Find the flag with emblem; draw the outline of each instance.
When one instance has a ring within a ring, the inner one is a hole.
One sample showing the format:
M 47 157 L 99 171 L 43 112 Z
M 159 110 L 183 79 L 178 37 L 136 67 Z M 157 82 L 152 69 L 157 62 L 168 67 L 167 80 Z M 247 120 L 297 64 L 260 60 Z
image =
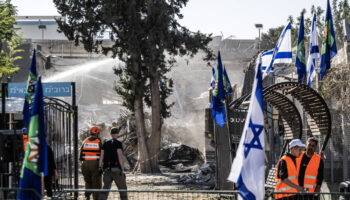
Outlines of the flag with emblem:
M 30 115 L 30 119 L 28 137 L 27 148 L 25 152 L 20 179 L 19 187 L 24 190 L 18 192 L 18 200 L 31 199 L 40 199 L 42 192 L 41 186 L 42 184 L 41 180 L 41 176 L 46 176 L 48 172 L 47 151 L 47 145 L 46 141 L 44 109 L 43 94 L 41 80 L 40 76 L 36 85 L 34 99 Z
M 305 76 L 306 72 L 305 52 L 304 33 L 304 16 L 302 12 L 300 20 L 299 33 L 297 47 L 296 60 L 295 64 L 297 68 L 298 78 L 298 83 L 303 83 L 304 81 Z
M 212 116 L 213 118 L 219 126 L 223 127 L 226 122 L 225 100 L 225 90 L 223 82 L 223 69 L 221 59 L 220 52 L 218 52 L 218 62 L 217 66 L 216 75 L 215 88 L 213 92 L 213 97 L 212 99 L 210 108 L 212 108 Z
M 35 90 L 35 86 L 37 81 L 36 59 L 36 52 L 34 48 L 32 59 L 29 73 L 27 83 L 25 98 L 22 114 L 23 114 L 23 125 L 26 127 L 28 127 L 30 120 L 30 114 L 32 107 L 34 99 Z
M 233 90 L 231 84 L 227 73 L 225 68 L 224 66 L 223 77 L 223 82 L 226 95 L 230 95 L 231 94 Z
M 327 2 L 327 8 L 325 20 L 325 24 L 324 37 L 322 43 L 321 57 L 320 70 L 320 78 L 322 79 L 327 73 L 331 66 L 331 59 L 337 54 L 337 50 L 335 36 L 333 25 L 332 15 L 329 0 Z
M 249 107 L 243 131 L 233 164 L 232 165 L 228 180 L 236 183 L 237 184 L 240 197 L 246 200 L 263 200 L 265 191 L 264 185 L 265 181 L 265 166 L 264 159 L 265 155 L 264 148 L 264 124 L 263 101 L 263 94 L 261 66 L 261 59 L 259 54 L 255 71 L 255 77 L 252 90 Z

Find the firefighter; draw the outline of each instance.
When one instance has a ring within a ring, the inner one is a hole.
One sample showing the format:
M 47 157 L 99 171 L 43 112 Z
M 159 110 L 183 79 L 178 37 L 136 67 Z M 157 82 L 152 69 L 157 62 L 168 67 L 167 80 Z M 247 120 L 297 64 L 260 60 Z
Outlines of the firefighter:
M 27 128 L 24 127 L 22 130 L 23 139 L 23 143 L 24 151 L 25 153 L 26 149 L 28 140 L 28 133 Z
M 99 134 L 101 131 L 99 127 L 95 126 L 94 126 L 90 128 L 89 133 L 90 131 L 90 136 L 83 141 L 80 152 L 80 159 L 82 162 L 82 172 L 85 182 L 85 187 L 87 190 L 90 189 L 101 189 L 102 183 L 101 174 L 99 171 L 99 162 L 101 150 L 101 141 L 99 138 Z M 98 200 L 99 198 L 99 193 L 95 192 L 93 194 L 93 198 L 94 200 Z M 85 192 L 85 196 L 87 200 L 90 199 L 91 192 Z

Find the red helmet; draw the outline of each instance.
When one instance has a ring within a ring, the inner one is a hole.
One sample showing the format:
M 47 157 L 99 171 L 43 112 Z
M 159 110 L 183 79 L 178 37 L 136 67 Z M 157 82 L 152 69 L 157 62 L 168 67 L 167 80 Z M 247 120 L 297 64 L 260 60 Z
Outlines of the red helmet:
M 89 131 L 91 134 L 98 135 L 101 131 L 99 127 L 95 126 L 91 127 Z

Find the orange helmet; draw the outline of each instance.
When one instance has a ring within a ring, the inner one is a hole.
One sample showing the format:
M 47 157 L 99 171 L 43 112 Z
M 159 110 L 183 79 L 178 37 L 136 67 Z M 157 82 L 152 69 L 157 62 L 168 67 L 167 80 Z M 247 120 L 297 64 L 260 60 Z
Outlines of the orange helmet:
M 91 134 L 98 135 L 101 131 L 99 127 L 95 126 L 91 127 L 89 131 Z

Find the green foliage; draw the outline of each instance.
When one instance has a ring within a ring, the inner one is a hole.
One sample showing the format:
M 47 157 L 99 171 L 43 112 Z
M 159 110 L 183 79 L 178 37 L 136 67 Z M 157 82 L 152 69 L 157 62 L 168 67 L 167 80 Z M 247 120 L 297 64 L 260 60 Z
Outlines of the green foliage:
M 14 35 L 14 31 L 15 31 L 14 25 L 16 22 L 15 18 L 13 17 L 16 15 L 16 11 L 14 6 L 12 5 L 10 0 L 6 0 L 5 2 L 0 2 L 0 38 L 2 41 L 7 40 L 11 40 L 12 36 Z
M 19 49 L 20 46 L 24 44 L 25 41 L 23 40 L 21 35 L 17 36 L 13 36 L 10 41 L 7 41 L 8 54 L 5 50 L 1 50 L 0 55 L 0 80 L 4 76 L 11 79 L 11 75 L 15 72 L 19 70 L 20 68 L 16 65 L 13 63 L 17 60 L 22 59 L 22 57 L 21 56 L 17 56 L 17 54 L 24 51 L 23 49 Z
M 22 57 L 16 55 L 24 50 L 18 48 L 24 43 L 21 35 L 17 36 L 15 34 L 15 30 L 14 25 L 16 21 L 14 17 L 16 13 L 15 7 L 11 4 L 10 0 L 5 1 L 0 3 L 0 51 L 0 80 L 2 81 L 3 75 L 8 79 L 10 79 L 13 73 L 19 70 L 19 67 L 14 64 L 15 61 L 21 59 Z M 7 43 L 6 48 L 7 46 L 8 53 L 3 50 L 3 43 Z
M 270 28 L 267 33 L 262 33 L 261 38 L 261 48 L 264 50 L 268 50 L 274 48 L 284 27 L 285 26 L 281 26 L 277 28 Z

